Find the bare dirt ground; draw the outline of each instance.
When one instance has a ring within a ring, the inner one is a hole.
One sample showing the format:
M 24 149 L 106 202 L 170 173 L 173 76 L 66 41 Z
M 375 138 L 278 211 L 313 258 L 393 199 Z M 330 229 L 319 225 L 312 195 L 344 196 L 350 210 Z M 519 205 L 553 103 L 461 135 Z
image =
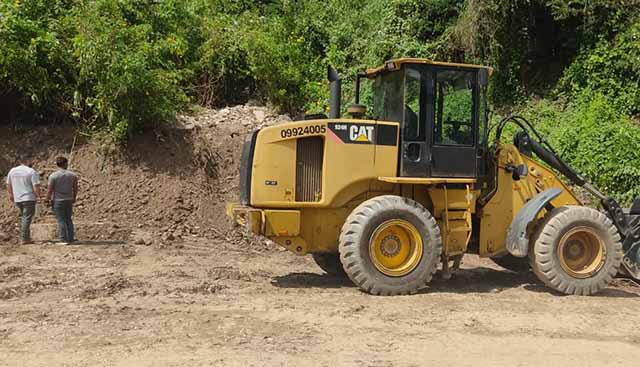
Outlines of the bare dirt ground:
M 224 202 L 234 199 L 237 188 L 237 165 L 243 137 L 252 128 L 279 119 L 261 108 L 241 106 L 184 118 L 180 129 L 160 129 L 140 135 L 125 149 L 79 139 L 71 129 L 45 128 L 23 131 L 0 130 L 0 174 L 4 175 L 22 148 L 37 158 L 37 167 L 45 178 L 56 154 L 74 152 L 73 166 L 81 177 L 81 193 L 76 209 L 76 220 L 86 222 L 79 229 L 79 244 L 66 247 L 50 242 L 16 246 L 16 211 L 0 191 L 0 304 L 0 366 L 422 366 L 426 365 L 487 366 L 637 366 L 640 353 L 640 287 L 622 279 L 593 297 L 563 296 L 549 291 L 530 274 L 516 274 L 473 256 L 465 257 L 462 270 L 450 281 L 437 279 L 419 295 L 400 297 L 374 297 L 362 293 L 346 279 L 325 275 L 309 257 L 299 257 L 233 231 L 224 216 Z M 35 225 L 53 222 L 47 209 L 41 209 Z
M 224 242 L 197 239 L 167 248 L 126 244 L 105 244 L 2 246 L 0 254 L 0 366 L 421 366 L 425 365 L 594 366 L 637 366 L 640 349 L 640 332 L 638 328 L 640 301 L 638 288 L 621 281 L 595 297 L 561 296 L 550 292 L 530 274 L 518 275 L 471 256 L 453 281 L 436 280 L 432 287 L 417 295 L 401 297 L 374 297 L 361 293 L 346 280 L 325 275 L 308 259 L 270 248 L 235 247 Z

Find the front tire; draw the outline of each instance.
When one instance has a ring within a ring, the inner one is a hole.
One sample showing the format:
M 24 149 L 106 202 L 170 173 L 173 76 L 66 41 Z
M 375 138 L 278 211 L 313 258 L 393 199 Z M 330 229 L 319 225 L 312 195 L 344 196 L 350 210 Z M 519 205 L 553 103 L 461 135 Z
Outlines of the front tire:
M 576 206 L 567 206 L 554 209 L 546 215 L 534 237 L 530 255 L 530 262 L 532 269 L 539 279 L 548 286 L 565 294 L 586 295 L 594 294 L 606 287 L 618 271 L 623 256 L 620 236 L 616 228 L 609 218 L 602 213 L 592 208 Z
M 395 295 L 412 294 L 426 286 L 436 271 L 442 249 L 442 241 L 439 227 L 430 212 L 413 200 L 397 196 L 386 195 L 370 199 L 360 205 L 350 214 L 342 228 L 339 243 L 340 258 L 344 269 L 349 277 L 361 290 L 374 295 Z

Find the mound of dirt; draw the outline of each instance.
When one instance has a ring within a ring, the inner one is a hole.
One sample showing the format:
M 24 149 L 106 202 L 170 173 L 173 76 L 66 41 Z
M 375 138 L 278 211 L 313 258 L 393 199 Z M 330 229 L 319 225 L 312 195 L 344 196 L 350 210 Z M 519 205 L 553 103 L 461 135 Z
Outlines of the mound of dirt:
M 112 223 L 114 230 L 125 229 L 147 236 L 140 243 L 158 242 L 165 243 L 178 242 L 189 236 L 200 236 L 240 240 L 246 238 L 230 231 L 231 225 L 225 215 L 225 203 L 236 199 L 238 188 L 238 167 L 244 137 L 253 129 L 289 120 L 287 116 L 279 115 L 263 107 L 247 106 L 242 105 L 218 110 L 203 109 L 191 115 L 179 116 L 175 124 L 165 125 L 142 133 L 123 146 L 103 140 L 88 140 L 71 127 L 36 127 L 20 130 L 1 128 L 0 133 L 5 138 L 0 141 L 0 175 L 6 177 L 18 154 L 27 154 L 35 159 L 35 166 L 43 180 L 57 168 L 53 163 L 56 155 L 70 156 L 71 168 L 80 175 L 80 191 L 74 214 L 77 221 L 103 223 Z M 18 213 L 3 190 L 0 196 L 0 242 L 16 241 Z M 50 209 L 40 203 L 34 223 L 55 223 Z M 107 239 L 110 233 L 100 233 L 89 228 L 82 233 L 90 239 Z

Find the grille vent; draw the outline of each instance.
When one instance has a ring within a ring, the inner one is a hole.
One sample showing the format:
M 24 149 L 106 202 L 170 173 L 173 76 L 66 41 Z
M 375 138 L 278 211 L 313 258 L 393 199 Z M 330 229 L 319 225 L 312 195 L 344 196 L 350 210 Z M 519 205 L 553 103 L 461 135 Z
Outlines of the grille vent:
M 314 137 L 302 138 L 297 140 L 296 163 L 296 201 L 301 202 L 316 202 L 321 199 L 322 191 L 322 175 L 323 153 L 323 138 L 316 136 Z

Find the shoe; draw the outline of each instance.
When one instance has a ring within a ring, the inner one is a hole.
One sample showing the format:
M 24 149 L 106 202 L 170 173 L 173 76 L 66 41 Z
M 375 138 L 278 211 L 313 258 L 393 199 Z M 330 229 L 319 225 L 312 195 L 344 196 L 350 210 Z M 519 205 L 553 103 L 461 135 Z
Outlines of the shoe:
M 20 243 L 22 245 L 26 245 L 33 244 L 35 243 L 31 240 L 21 240 Z
M 56 244 L 62 245 L 65 246 L 70 244 L 67 242 L 61 241 Z

